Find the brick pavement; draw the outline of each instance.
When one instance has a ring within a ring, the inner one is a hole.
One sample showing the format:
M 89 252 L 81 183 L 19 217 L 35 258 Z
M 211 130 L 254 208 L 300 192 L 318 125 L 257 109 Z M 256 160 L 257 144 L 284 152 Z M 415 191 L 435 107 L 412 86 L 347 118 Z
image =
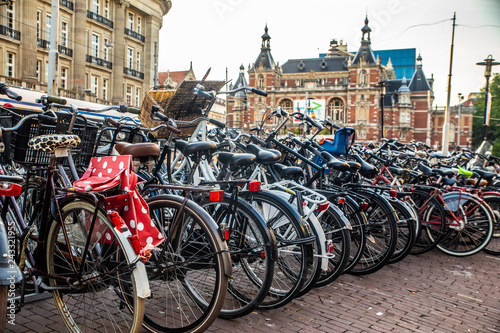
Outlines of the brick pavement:
M 314 290 L 302 297 L 295 300 L 284 308 L 265 312 L 257 311 L 243 318 L 232 320 L 218 319 L 208 331 L 213 332 L 270 332 L 460 332 L 500 332 L 500 258 L 483 253 L 471 257 L 461 258 L 451 257 L 436 251 L 418 256 L 410 256 L 402 262 L 385 267 L 378 272 L 367 276 L 356 276 L 344 275 L 328 286 Z M 16 326 L 7 325 L 8 332 L 59 332 L 64 331 L 52 301 L 50 299 L 27 304 L 16 316 Z

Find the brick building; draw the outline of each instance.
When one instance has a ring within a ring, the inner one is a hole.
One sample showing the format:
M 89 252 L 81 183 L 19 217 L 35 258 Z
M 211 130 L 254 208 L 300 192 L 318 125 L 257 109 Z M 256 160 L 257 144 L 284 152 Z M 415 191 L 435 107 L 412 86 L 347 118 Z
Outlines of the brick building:
M 384 137 L 395 137 L 407 142 L 413 139 L 431 143 L 430 113 L 434 97 L 432 89 L 433 78 L 427 79 L 424 73 L 421 55 L 417 57 L 416 67 L 411 78 L 397 78 L 390 57 L 384 65 L 380 58 L 375 56 L 371 46 L 371 30 L 366 17 L 362 31 L 361 46 L 356 53 L 347 52 L 347 46 L 342 41 L 332 40 L 328 54 L 323 57 L 308 59 L 290 59 L 282 65 L 275 62 L 271 53 L 270 36 L 266 25 L 260 52 L 254 63 L 247 68 L 248 82 L 245 76 L 245 68 L 241 65 L 239 76 L 232 88 L 247 85 L 266 91 L 268 96 L 264 97 L 248 92 L 240 92 L 228 99 L 228 113 L 229 126 L 244 129 L 248 129 L 259 123 L 268 106 L 273 109 L 279 106 L 290 112 L 298 111 L 307 112 L 318 119 L 329 118 L 339 125 L 354 127 L 357 132 L 357 140 L 361 142 L 377 140 L 382 136 L 382 123 L 384 128 Z M 271 121 L 264 125 L 273 129 L 277 125 Z

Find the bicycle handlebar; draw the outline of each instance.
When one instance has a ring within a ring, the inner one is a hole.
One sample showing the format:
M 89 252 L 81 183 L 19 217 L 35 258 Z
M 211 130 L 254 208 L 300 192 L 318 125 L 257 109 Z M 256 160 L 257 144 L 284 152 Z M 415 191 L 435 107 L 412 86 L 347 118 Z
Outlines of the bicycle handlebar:
M 7 95 L 8 97 L 17 101 L 21 101 L 22 100 L 22 96 L 11 90 L 9 88 L 5 83 L 0 83 L 0 94 Z

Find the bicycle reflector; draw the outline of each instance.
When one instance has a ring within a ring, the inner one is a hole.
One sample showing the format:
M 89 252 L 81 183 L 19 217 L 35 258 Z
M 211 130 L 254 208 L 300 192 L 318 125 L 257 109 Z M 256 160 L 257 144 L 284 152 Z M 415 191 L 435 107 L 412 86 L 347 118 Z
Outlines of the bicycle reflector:
M 391 198 L 396 198 L 397 196 L 397 191 L 395 190 L 390 190 L 389 193 Z
M 5 196 L 13 196 L 11 197 L 19 196 L 22 192 L 22 186 L 18 184 L 14 183 L 0 183 L 0 195 Z
M 363 202 L 360 204 L 360 208 L 363 212 L 364 211 L 368 209 L 369 205 L 367 202 Z
M 139 240 L 137 235 L 132 235 L 127 237 L 133 249 L 135 254 L 140 254 L 141 250 L 141 248 Z
M 324 202 L 326 203 L 323 203 L 319 205 L 317 210 L 318 212 L 319 213 L 324 211 L 328 209 L 329 205 L 329 202 Z
M 343 197 L 338 197 L 336 201 L 337 201 L 337 204 L 345 204 L 345 198 Z
M 224 191 L 222 190 L 213 190 L 215 191 L 210 191 L 210 200 L 211 202 L 218 201 L 223 201 L 224 193 Z
M 261 190 L 261 182 L 259 181 L 251 181 L 249 184 L 249 191 L 253 192 L 257 192 Z

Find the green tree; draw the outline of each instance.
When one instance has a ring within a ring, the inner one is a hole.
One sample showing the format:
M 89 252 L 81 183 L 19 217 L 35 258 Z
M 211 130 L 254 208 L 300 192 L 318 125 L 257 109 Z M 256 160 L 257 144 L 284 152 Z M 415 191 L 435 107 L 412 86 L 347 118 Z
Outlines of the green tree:
M 489 91 L 492 96 L 492 100 L 490 118 L 490 124 L 487 129 L 487 140 L 493 144 L 493 149 L 492 154 L 500 157 L 500 74 L 495 73 L 490 81 Z M 482 143 L 483 139 L 484 107 L 485 109 L 485 88 L 483 88 L 480 97 L 475 105 L 475 111 L 473 122 L 473 127 L 472 142 L 474 147 L 478 147 Z

